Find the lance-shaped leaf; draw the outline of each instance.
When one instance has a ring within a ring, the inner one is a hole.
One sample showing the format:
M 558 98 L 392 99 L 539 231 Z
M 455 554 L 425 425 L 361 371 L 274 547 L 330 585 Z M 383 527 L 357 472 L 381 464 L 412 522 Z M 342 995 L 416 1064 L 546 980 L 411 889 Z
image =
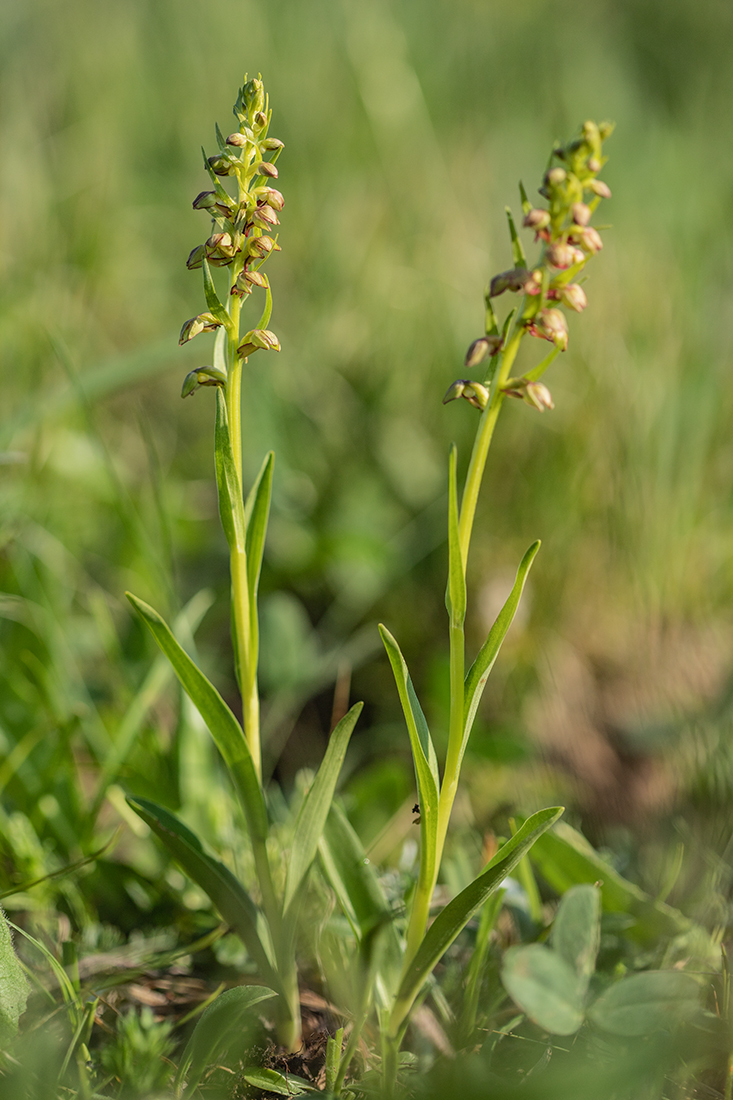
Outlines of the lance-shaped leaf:
M 286 876 L 283 910 L 287 911 L 315 858 L 323 831 L 331 806 L 336 786 L 351 735 L 364 703 L 356 703 L 341 720 L 332 732 L 325 755 L 312 784 L 302 803 L 295 827 L 295 833 Z
M 518 831 L 497 853 L 475 880 L 448 903 L 429 928 L 415 956 L 403 977 L 397 997 L 391 1023 L 393 1034 L 399 1030 L 423 984 L 442 956 L 474 914 L 501 884 L 536 841 L 562 814 L 563 807 L 554 807 L 539 811 L 530 817 Z
M 231 444 L 226 399 L 222 389 L 217 387 L 217 403 L 215 433 L 215 465 L 219 507 L 222 525 L 230 550 L 243 551 L 245 546 L 245 523 L 240 481 L 236 468 Z
M 265 303 L 262 314 L 258 323 L 255 327 L 258 329 L 266 329 L 271 317 L 273 303 L 271 289 L 268 282 L 265 288 L 266 294 Z
M 413 686 L 406 663 L 397 642 L 388 630 L 380 623 L 379 630 L 391 664 L 408 731 L 413 757 L 420 804 L 420 882 L 434 881 L 437 835 L 439 796 L 439 777 L 437 759 L 427 723 Z
M 225 326 L 231 327 L 232 323 L 231 319 L 224 306 L 218 296 L 209 265 L 205 257 L 202 262 L 203 279 L 205 296 L 209 311 Z
M 187 1076 L 186 1096 L 192 1095 L 206 1068 L 234 1041 L 243 1039 L 243 1031 L 249 1016 L 255 1024 L 256 1017 L 252 1010 L 259 1004 L 277 995 L 272 990 L 262 986 L 246 985 L 230 989 L 221 994 L 204 1012 L 198 1022 L 185 1049 L 176 1074 L 175 1083 L 176 1095 L 180 1095 L 182 1085 Z
M 241 938 L 264 979 L 274 983 L 279 983 L 257 929 L 258 911 L 246 890 L 226 866 L 205 852 L 198 837 L 171 812 L 146 799 L 130 797 L 126 801 L 162 842 L 186 873 L 205 892 L 222 916 Z
M 17 1032 L 19 1019 L 25 1009 L 29 988 L 20 963 L 14 952 L 10 929 L 1 906 L 0 909 L 0 1041 L 7 1041 Z
M 458 521 L 457 466 L 457 450 L 454 443 L 450 449 L 449 466 L 449 516 L 448 520 L 449 538 L 449 572 L 446 596 L 446 606 L 449 613 L 452 627 L 459 628 L 463 626 L 466 612 L 466 584 L 460 544 Z
M 489 676 L 518 607 L 527 576 L 540 545 L 539 539 L 529 547 L 520 564 L 512 590 L 489 633 L 488 637 L 468 672 L 465 681 L 464 730 L 461 759 L 472 728 L 479 703 Z
M 274 459 L 274 452 L 269 452 L 249 493 L 244 508 L 244 520 L 246 535 L 247 573 L 251 607 L 255 606 L 262 562 L 270 507 Z
M 511 238 L 514 263 L 516 268 L 526 268 L 527 264 L 523 246 L 518 234 L 510 208 L 507 206 L 505 209 Z
M 240 724 L 219 693 L 178 642 L 163 619 L 153 608 L 128 592 L 127 597 L 153 635 L 160 648 L 169 659 L 178 678 L 208 727 L 232 777 L 243 807 L 251 834 L 256 839 L 265 841 L 268 833 L 267 815 L 263 795 L 251 755 Z

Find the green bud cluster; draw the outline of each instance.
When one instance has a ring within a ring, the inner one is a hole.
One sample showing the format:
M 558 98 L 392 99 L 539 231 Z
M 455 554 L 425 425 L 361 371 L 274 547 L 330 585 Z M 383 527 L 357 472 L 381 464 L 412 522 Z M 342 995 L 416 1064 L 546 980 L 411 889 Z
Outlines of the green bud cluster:
M 561 307 L 580 313 L 587 305 L 586 292 L 577 280 L 587 263 L 603 246 L 601 235 L 590 222 L 602 199 L 611 198 L 609 186 L 597 177 L 607 160 L 603 153 L 603 142 L 613 131 L 613 124 L 586 121 L 579 135 L 565 145 L 554 148 L 539 191 L 546 205 L 533 207 L 520 183 L 524 228 L 534 231 L 534 242 L 542 244 L 540 254 L 534 267 L 529 265 L 510 212 L 507 208 L 515 266 L 494 276 L 486 293 L 487 320 L 486 336 L 472 342 L 466 357 L 466 366 L 470 368 L 489 358 L 489 369 L 483 384 L 488 386 L 499 368 L 498 385 L 506 396 L 520 397 L 536 409 L 553 408 L 550 392 L 536 381 L 551 359 L 518 379 L 506 379 L 500 365 L 504 348 L 510 348 L 510 361 L 514 358 L 521 338 L 525 335 L 550 341 L 554 353 L 567 350 L 569 337 L 567 319 Z M 492 300 L 508 291 L 524 296 L 518 310 L 513 310 L 501 333 L 495 317 Z M 466 395 L 456 382 L 448 391 L 447 399 Z
M 246 78 L 233 107 L 238 129 L 225 138 L 217 125 L 216 132 L 218 152 L 210 157 L 202 150 L 212 189 L 200 192 L 193 201 L 193 208 L 207 213 L 212 220 L 211 231 L 205 242 L 192 250 L 186 262 L 189 269 L 204 268 L 204 280 L 209 311 L 184 322 L 179 341 L 182 345 L 200 332 L 226 326 L 231 331 L 234 318 L 239 312 L 230 306 L 216 310 L 211 306 L 210 267 L 224 267 L 230 270 L 230 300 L 240 301 L 256 288 L 265 289 L 270 304 L 270 281 L 261 269 L 271 254 L 281 250 L 274 234 L 284 202 L 283 196 L 271 183 L 279 177 L 275 162 L 284 146 L 282 141 L 268 134 L 272 114 L 261 77 Z M 247 333 L 238 349 L 239 358 L 245 358 L 255 350 L 281 350 L 278 338 L 266 328 L 269 311 L 264 323 Z M 223 184 L 228 177 L 232 182 L 231 194 Z

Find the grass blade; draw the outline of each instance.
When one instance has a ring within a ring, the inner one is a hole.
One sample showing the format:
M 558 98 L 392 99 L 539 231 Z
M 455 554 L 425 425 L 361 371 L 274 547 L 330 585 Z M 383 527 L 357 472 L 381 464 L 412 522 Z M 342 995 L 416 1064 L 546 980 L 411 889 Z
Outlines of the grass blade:
M 363 703 L 356 703 L 338 724 L 331 735 L 325 755 L 314 780 L 302 804 L 296 823 L 294 840 L 287 871 L 284 896 L 283 911 L 287 911 L 308 871 L 315 857 L 331 806 L 336 786 L 351 735 L 363 707 Z
M 262 792 L 251 755 L 240 724 L 219 693 L 180 645 L 161 616 L 151 607 L 128 592 L 127 598 L 150 630 L 161 649 L 169 659 L 178 678 L 208 727 L 231 775 L 241 801 L 253 838 L 265 842 L 268 830 L 267 814 Z
M 126 801 L 163 843 L 183 869 L 208 896 L 223 918 L 238 933 L 265 980 L 277 983 L 277 978 L 257 929 L 258 911 L 246 890 L 226 866 L 205 852 L 198 837 L 168 810 L 146 799 L 130 797 Z
M 462 758 L 473 724 L 479 703 L 489 676 L 517 609 L 530 568 L 541 544 L 538 540 L 529 547 L 520 563 L 512 590 L 489 633 L 488 637 L 467 674 L 465 682 L 465 709 L 463 742 L 461 753 Z
M 257 478 L 248 495 L 244 508 L 244 522 L 246 534 L 247 572 L 251 607 L 255 606 L 264 549 L 270 507 L 274 459 L 274 452 L 270 451 L 266 457 Z
M 521 828 L 497 853 L 475 880 L 448 903 L 429 928 L 413 960 L 403 978 L 396 1001 L 392 1024 L 393 1028 L 398 1028 L 404 1020 L 423 984 L 445 952 L 472 916 L 497 889 L 539 837 L 557 820 L 563 811 L 563 807 L 553 807 L 538 812 L 530 817 Z

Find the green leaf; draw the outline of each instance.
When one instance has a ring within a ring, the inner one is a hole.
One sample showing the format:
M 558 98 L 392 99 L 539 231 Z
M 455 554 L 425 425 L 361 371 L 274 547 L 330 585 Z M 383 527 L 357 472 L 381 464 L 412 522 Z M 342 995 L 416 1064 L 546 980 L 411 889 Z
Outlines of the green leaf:
M 548 354 L 539 364 L 529 371 L 525 373 L 524 378 L 533 381 L 538 380 L 546 371 L 560 351 L 560 347 L 554 347 Z
M 237 986 L 221 994 L 204 1012 L 198 1022 L 184 1051 L 175 1079 L 175 1087 L 179 1096 L 182 1084 L 188 1074 L 186 1095 L 193 1094 L 207 1066 L 211 1063 L 235 1040 L 242 1041 L 244 1026 L 249 1016 L 254 1022 L 252 1010 L 255 1006 L 275 996 L 273 990 L 260 986 Z
M 294 839 L 286 874 L 283 909 L 286 913 L 317 854 L 318 846 L 331 806 L 336 786 L 351 735 L 363 707 L 363 703 L 356 703 L 341 720 L 331 734 L 325 755 L 312 784 L 303 802 L 296 822 Z
M 437 844 L 438 809 L 439 803 L 439 775 L 436 755 L 426 720 L 414 689 L 405 660 L 395 639 L 381 623 L 379 629 L 393 672 L 408 731 L 413 757 L 420 805 L 420 879 L 424 882 L 433 881 Z
M 498 323 L 491 299 L 489 288 L 487 287 L 484 294 L 485 308 L 485 329 L 486 335 L 499 335 L 499 331 Z
M 527 265 L 525 254 L 521 241 L 518 235 L 512 214 L 509 206 L 505 207 L 512 244 L 512 250 L 515 267 L 526 269 Z
M 228 327 L 231 327 L 232 321 L 224 305 L 219 299 L 213 279 L 210 267 L 205 257 L 202 262 L 202 268 L 205 297 L 209 311 L 223 324 Z
M 146 799 L 128 797 L 127 802 L 163 843 L 191 879 L 199 885 L 231 927 L 236 930 L 263 976 L 269 981 L 278 982 L 257 929 L 259 913 L 247 891 L 226 866 L 205 852 L 198 837 L 168 810 Z
M 629 1037 L 649 1035 L 656 1031 L 674 1028 L 683 1020 L 693 1016 L 698 1008 L 700 996 L 698 983 L 692 976 L 683 972 L 671 971 L 650 971 L 626 977 L 606 990 L 591 1007 L 588 1013 L 589 1019 L 598 1027 L 615 1035 Z
M 217 405 L 215 431 L 215 467 L 220 517 L 230 551 L 243 551 L 245 547 L 245 523 L 240 480 L 237 471 L 231 444 L 226 399 L 222 389 L 217 386 L 216 395 Z
M 661 939 L 691 931 L 694 927 L 691 921 L 680 912 L 663 903 L 654 901 L 634 884 L 627 881 L 599 856 L 581 834 L 565 823 L 560 823 L 550 832 L 546 833 L 532 850 L 531 860 L 544 880 L 559 894 L 564 894 L 574 884 L 599 882 L 604 912 L 627 913 L 636 920 L 626 934 L 643 943 L 654 943 Z
M 221 153 L 230 153 L 231 151 L 227 145 L 225 140 L 217 123 L 215 127 L 217 142 Z
M 546 1031 L 558 1035 L 572 1035 L 579 1029 L 584 1019 L 584 988 L 583 980 L 563 957 L 543 944 L 532 944 L 511 948 L 505 953 L 501 976 L 505 988 L 512 998 L 527 1016 Z
M 461 758 L 466 747 L 484 689 L 505 637 L 516 613 L 528 574 L 541 543 L 538 539 L 529 548 L 520 563 L 512 590 L 489 633 L 488 637 L 467 674 L 465 679 L 464 730 Z
M 217 329 L 214 343 L 213 360 L 213 364 L 214 368 L 219 370 L 226 376 L 228 372 L 227 369 L 227 356 L 226 352 L 227 340 L 227 332 L 226 328 L 222 326 Z
M 460 543 L 458 524 L 457 462 L 457 450 L 455 444 L 451 444 L 449 460 L 449 516 L 448 520 L 449 536 L 449 573 L 446 597 L 446 606 L 450 616 L 452 628 L 459 628 L 463 626 L 466 612 L 466 585 Z
M 257 478 L 248 495 L 244 510 L 244 520 L 246 535 L 247 573 L 251 607 L 255 607 L 269 515 L 272 485 L 274 458 L 274 452 L 270 451 L 266 457 Z
M 303 1090 L 295 1085 L 291 1085 L 286 1077 L 274 1070 L 256 1066 L 245 1066 L 240 1073 L 247 1083 L 266 1092 L 274 1093 L 285 1096 L 295 1096 L 303 1094 Z
M 523 214 L 526 216 L 532 209 L 532 205 L 528 198 L 522 181 L 520 179 L 519 184 L 520 197 Z
M 25 1009 L 29 991 L 28 985 L 20 963 L 14 952 L 10 928 L 3 911 L 0 906 L 0 1041 L 5 1042 L 17 1033 L 19 1020 Z
M 553 924 L 550 942 L 553 949 L 570 965 L 581 981 L 583 995 L 594 971 L 600 940 L 601 899 L 598 888 L 592 885 L 580 885 L 571 888 L 562 898 Z
M 231 775 L 244 810 L 252 837 L 265 842 L 268 832 L 267 814 L 263 794 L 243 731 L 234 715 L 218 692 L 177 641 L 163 619 L 153 608 L 128 592 L 127 598 L 151 631 L 159 646 L 169 659 L 178 678 L 208 727 Z
M 266 296 L 264 309 L 256 327 L 258 329 L 266 329 L 269 323 L 273 306 L 271 289 L 269 283 L 265 289 Z
M 512 838 L 500 849 L 478 877 L 446 905 L 429 928 L 413 960 L 403 978 L 397 997 L 404 1019 L 421 987 L 440 959 L 473 915 L 498 888 L 536 841 L 562 815 L 563 807 L 554 807 L 539 811 L 530 817 Z

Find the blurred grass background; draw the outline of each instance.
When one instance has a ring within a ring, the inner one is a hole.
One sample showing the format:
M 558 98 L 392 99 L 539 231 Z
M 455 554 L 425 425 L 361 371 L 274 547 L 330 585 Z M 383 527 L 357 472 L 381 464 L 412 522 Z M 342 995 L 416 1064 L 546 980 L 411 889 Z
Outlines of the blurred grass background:
M 669 838 L 725 849 L 733 775 L 730 704 L 733 576 L 732 185 L 733 10 L 719 0 L 596 0 L 584 5 L 488 0 L 208 0 L 65 0 L 6 0 L 0 9 L 0 350 L 3 366 L 1 437 L 0 777 L 3 874 L 8 882 L 27 880 L 89 850 L 96 832 L 87 807 L 99 790 L 99 829 L 119 820 L 122 787 L 157 797 L 221 840 L 232 824 L 210 791 L 217 765 L 195 715 L 181 706 L 122 597 L 128 587 L 172 616 L 204 589 L 186 620 L 191 628 L 214 601 L 196 635 L 202 661 L 226 695 L 234 692 L 228 638 L 227 560 L 213 486 L 211 394 L 178 398 L 185 371 L 211 359 L 205 336 L 178 350 L 179 325 L 202 307 L 200 280 L 183 263 L 208 226 L 190 202 L 206 184 L 199 147 L 212 151 L 214 121 L 225 130 L 242 75 L 262 71 L 274 111 L 272 133 L 281 137 L 282 251 L 270 265 L 282 354 L 250 359 L 243 410 L 247 470 L 253 476 L 267 448 L 277 451 L 276 489 L 263 586 L 263 681 L 272 765 L 285 786 L 321 756 L 336 691 L 368 702 L 346 786 L 347 805 L 363 836 L 387 856 L 410 827 L 400 808 L 413 795 L 406 740 L 387 663 L 378 650 L 375 623 L 383 619 L 400 640 L 439 741 L 446 711 L 445 460 L 452 439 L 466 464 L 476 420 L 474 409 L 440 401 L 481 327 L 483 286 L 511 262 L 503 211 L 520 178 L 534 195 L 552 143 L 589 117 L 617 121 L 605 177 L 614 193 L 601 218 L 614 225 L 590 271 L 588 310 L 572 320 L 570 348 L 548 376 L 557 410 L 542 416 L 512 402 L 502 416 L 478 517 L 470 576 L 471 638 L 478 647 L 529 541 L 544 539 L 525 604 L 487 692 L 457 824 L 484 829 L 497 811 L 562 796 L 591 833 L 629 848 L 661 820 L 641 876 L 663 879 Z M 132 867 L 123 888 L 103 861 L 93 873 L 98 908 L 135 928 L 160 856 L 124 840 L 116 855 Z M 89 902 L 65 879 L 66 904 L 77 913 Z

